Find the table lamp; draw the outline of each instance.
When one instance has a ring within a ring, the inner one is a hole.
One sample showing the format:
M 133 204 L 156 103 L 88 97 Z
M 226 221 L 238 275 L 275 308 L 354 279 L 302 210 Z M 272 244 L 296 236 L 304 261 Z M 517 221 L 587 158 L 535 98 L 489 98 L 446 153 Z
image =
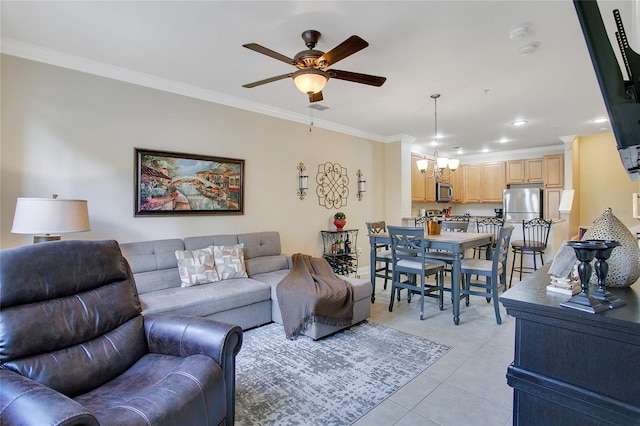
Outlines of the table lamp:
M 19 234 L 34 234 L 34 243 L 59 240 L 62 238 L 59 234 L 66 233 L 90 231 L 90 227 L 87 204 L 87 200 L 58 199 L 55 193 L 52 198 L 18 198 L 11 232 Z

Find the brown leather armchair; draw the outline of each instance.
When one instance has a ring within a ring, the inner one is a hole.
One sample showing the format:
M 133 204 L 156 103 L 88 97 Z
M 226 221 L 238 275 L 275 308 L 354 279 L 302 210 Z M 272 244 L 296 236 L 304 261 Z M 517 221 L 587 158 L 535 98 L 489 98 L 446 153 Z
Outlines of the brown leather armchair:
M 241 327 L 206 319 L 173 315 L 141 315 L 137 293 L 130 269 L 116 241 L 56 241 L 3 250 L 0 255 L 0 425 L 95 425 L 99 424 L 138 425 L 232 425 L 234 421 L 235 391 L 235 358 L 242 344 Z

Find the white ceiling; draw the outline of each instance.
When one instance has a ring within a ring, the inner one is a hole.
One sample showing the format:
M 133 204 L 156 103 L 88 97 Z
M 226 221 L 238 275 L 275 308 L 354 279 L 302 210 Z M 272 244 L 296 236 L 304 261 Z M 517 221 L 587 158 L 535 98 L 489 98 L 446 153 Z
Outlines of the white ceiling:
M 483 149 L 499 151 L 561 145 L 560 137 L 609 132 L 609 124 L 594 124 L 591 120 L 607 115 L 574 8 L 571 0 L 547 1 L 201 1 L 123 1 L 111 2 L 1 1 L 2 52 L 184 94 L 305 123 L 309 122 L 309 102 L 289 78 L 247 90 L 241 85 L 295 70 L 292 66 L 241 47 L 252 41 L 290 57 L 306 48 L 300 36 L 303 31 L 312 28 L 323 33 L 316 49 L 327 52 L 354 33 L 369 42 L 369 47 L 339 62 L 333 68 L 388 77 L 381 88 L 331 79 L 323 91 L 325 111 L 312 111 L 315 125 L 381 141 L 398 140 L 400 134 L 415 138 L 417 144 L 429 144 L 434 135 L 434 109 L 430 94 L 441 93 L 438 103 L 438 132 L 443 134 L 439 148 L 442 154 L 451 154 L 453 146 L 462 146 L 466 155 L 474 155 Z M 638 1 L 598 1 L 611 38 L 615 29 L 611 9 L 619 8 L 632 46 L 637 51 L 632 14 L 638 15 Z M 520 39 L 510 39 L 511 30 L 524 24 L 530 27 L 530 35 Z M 540 43 L 536 53 L 523 56 L 518 50 L 528 43 Z M 509 124 L 520 118 L 529 122 L 517 128 Z

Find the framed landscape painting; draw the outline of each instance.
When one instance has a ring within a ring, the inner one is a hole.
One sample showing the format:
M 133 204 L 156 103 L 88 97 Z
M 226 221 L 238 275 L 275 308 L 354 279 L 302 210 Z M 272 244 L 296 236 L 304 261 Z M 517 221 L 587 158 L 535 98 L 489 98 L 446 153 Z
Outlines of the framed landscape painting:
M 135 216 L 186 215 L 220 215 L 243 214 L 244 160 L 191 154 L 148 150 L 135 148 Z

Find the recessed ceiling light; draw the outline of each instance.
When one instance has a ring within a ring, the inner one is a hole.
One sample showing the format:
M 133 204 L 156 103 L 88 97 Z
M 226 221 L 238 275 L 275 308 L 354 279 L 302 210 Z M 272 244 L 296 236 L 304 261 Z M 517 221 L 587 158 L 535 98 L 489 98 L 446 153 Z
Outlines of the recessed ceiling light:
M 591 121 L 594 123 L 598 124 L 603 123 L 609 121 L 608 118 L 604 117 L 600 117 L 593 120 Z
M 489 149 L 487 148 L 483 148 L 481 152 L 486 153 L 490 152 L 489 151 Z
M 528 123 L 527 122 L 526 120 L 517 120 L 510 123 L 514 126 L 522 126 Z
M 503 138 L 498 141 L 501 143 L 505 143 L 509 142 L 509 139 L 505 138 Z
M 513 29 L 510 33 L 510 37 L 512 40 L 519 39 L 526 37 L 530 34 L 530 30 L 528 26 L 524 24 L 522 25 L 517 27 Z
M 430 142 L 430 145 L 434 147 L 438 145 L 438 142 L 434 140 L 435 141 Z
M 535 43 L 530 43 L 523 46 L 518 49 L 518 51 L 522 56 L 526 56 L 532 54 L 537 50 L 541 43 L 537 42 L 533 42 Z

